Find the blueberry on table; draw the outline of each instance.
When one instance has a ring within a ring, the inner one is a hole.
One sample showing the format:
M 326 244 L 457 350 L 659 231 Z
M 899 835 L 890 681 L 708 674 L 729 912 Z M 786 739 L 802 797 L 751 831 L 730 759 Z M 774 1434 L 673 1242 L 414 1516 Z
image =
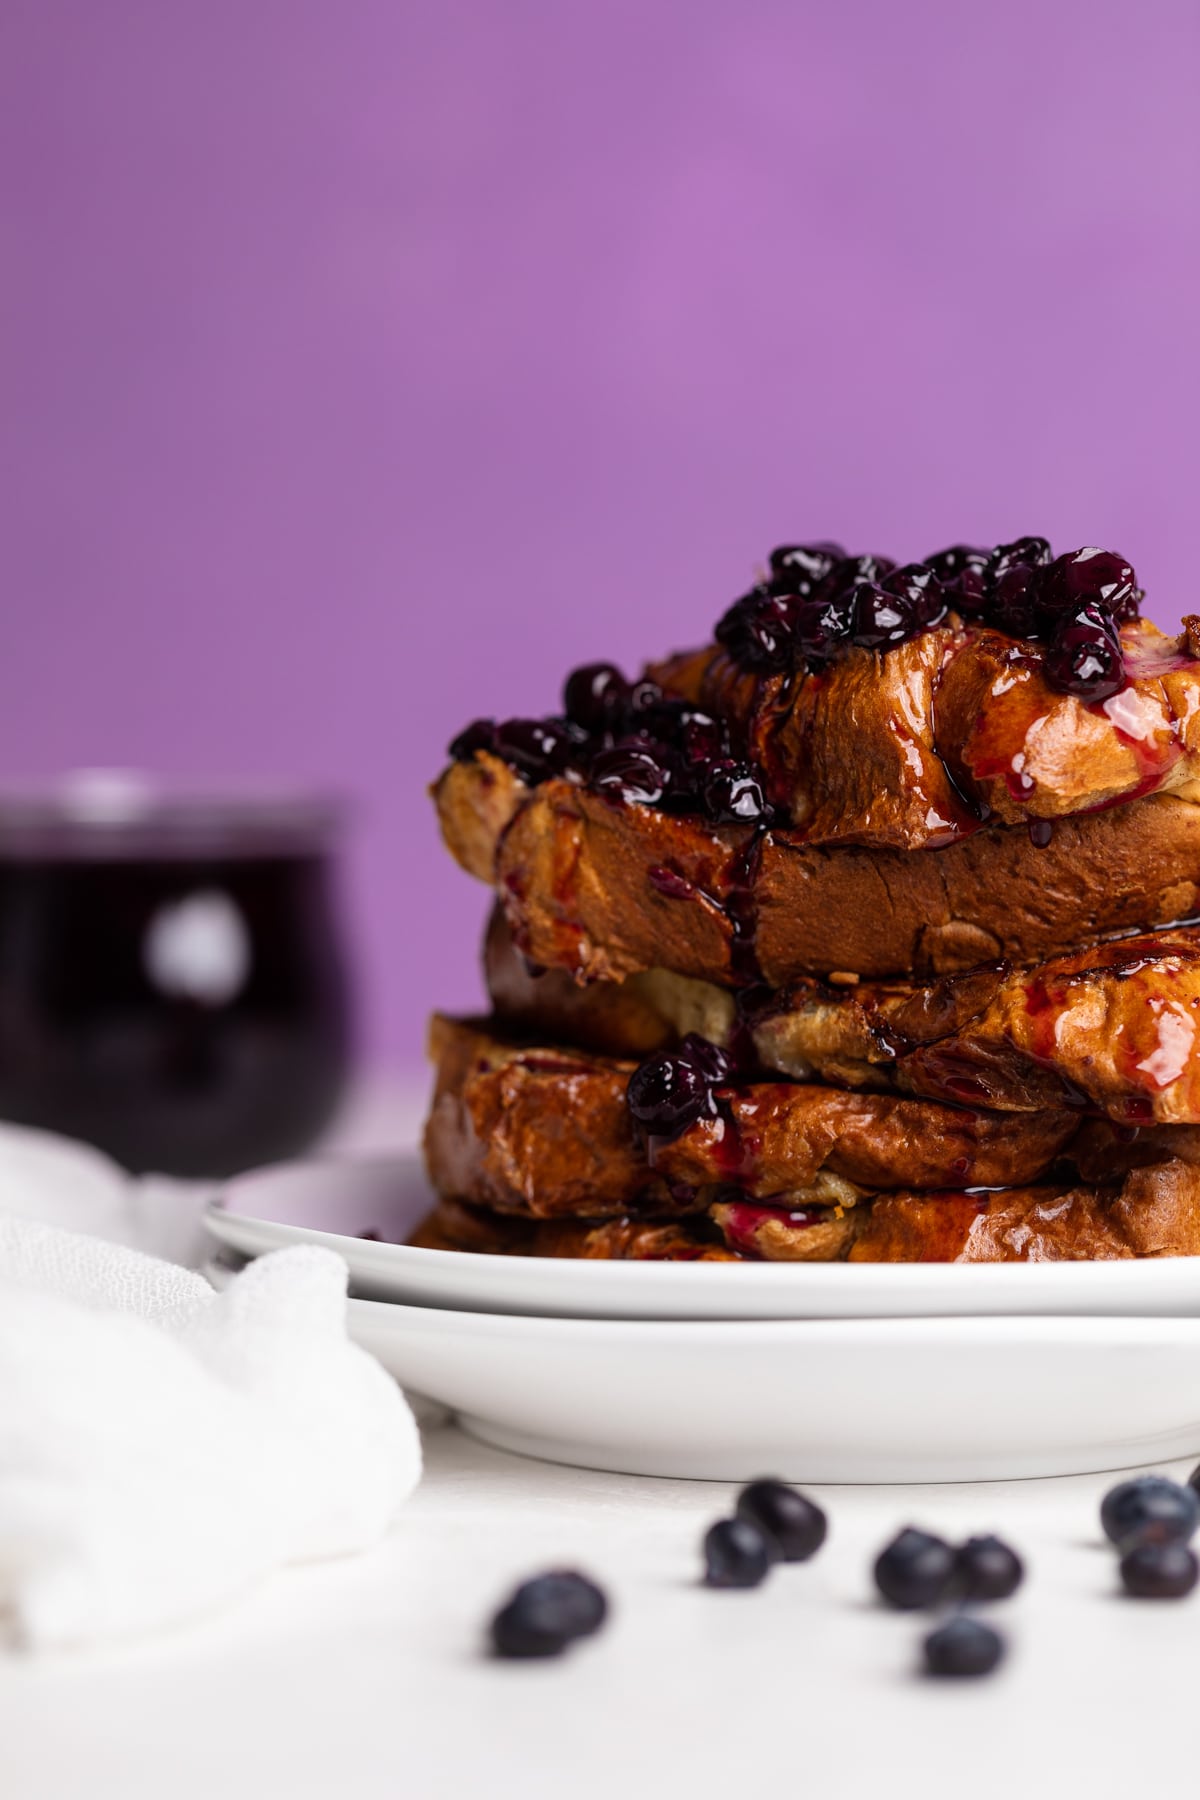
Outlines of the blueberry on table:
M 710 1527 L 704 1538 L 705 1582 L 708 1586 L 722 1588 L 752 1588 L 761 1584 L 768 1572 L 772 1558 L 767 1540 L 757 1525 L 741 1517 L 720 1520 Z
M 1101 1506 L 1101 1523 L 1108 1538 L 1123 1551 L 1145 1545 L 1187 1544 L 1200 1524 L 1200 1491 L 1158 1475 L 1146 1475 L 1120 1483 L 1106 1494 Z
M 1005 1641 L 994 1629 L 978 1620 L 959 1615 L 934 1631 L 925 1639 L 923 1647 L 926 1669 L 929 1674 L 941 1677 L 974 1677 L 990 1673 L 1000 1664 L 1005 1652 Z
M 1200 1465 L 1198 1465 L 1189 1478 L 1188 1487 L 1200 1494 Z
M 1123 1556 L 1120 1566 L 1121 1579 L 1126 1592 L 1133 1597 L 1152 1599 L 1182 1598 L 1191 1593 L 1200 1577 L 1200 1562 L 1187 1544 L 1171 1542 L 1161 1544 L 1149 1543 L 1136 1546 Z
M 969 1538 L 956 1552 L 955 1581 L 956 1594 L 967 1601 L 993 1601 L 1010 1597 L 1020 1585 L 1024 1574 L 1023 1564 L 1014 1550 L 995 1535 Z
M 736 1516 L 755 1525 L 764 1536 L 772 1560 L 795 1562 L 807 1560 L 822 1546 L 827 1534 L 827 1518 L 822 1509 L 792 1486 L 775 1479 L 759 1479 L 744 1488 L 737 1499 Z
M 951 1592 L 956 1572 L 956 1552 L 947 1542 L 933 1535 L 914 1528 L 906 1528 L 881 1552 L 874 1566 L 875 1582 L 882 1597 L 893 1607 L 903 1610 L 913 1610 L 935 1606 Z
M 516 1658 L 553 1656 L 562 1652 L 572 1641 L 596 1632 L 604 1622 L 608 1609 L 605 1594 L 594 1582 L 576 1571 L 551 1571 L 523 1582 L 491 1622 L 491 1640 L 497 1656 Z

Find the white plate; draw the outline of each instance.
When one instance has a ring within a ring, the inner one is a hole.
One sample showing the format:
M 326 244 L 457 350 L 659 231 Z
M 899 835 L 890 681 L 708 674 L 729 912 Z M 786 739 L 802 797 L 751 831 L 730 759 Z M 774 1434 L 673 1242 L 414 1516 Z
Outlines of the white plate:
M 400 1302 L 471 1310 L 581 1318 L 672 1319 L 798 1319 L 985 1314 L 1200 1315 L 1200 1258 L 1113 1262 L 971 1265 L 728 1264 L 607 1262 L 492 1256 L 411 1248 L 402 1241 L 434 1202 L 417 1156 L 368 1161 L 329 1159 L 281 1166 L 238 1177 L 208 1209 L 205 1224 L 218 1241 L 250 1256 L 296 1242 L 322 1242 L 344 1255 L 357 1293 Z M 359 1235 L 368 1228 L 393 1241 L 372 1241 Z
M 962 1481 L 1060 1475 L 1127 1467 L 1200 1453 L 1200 1320 L 1048 1317 L 744 1322 L 647 1322 L 515 1317 L 351 1300 L 351 1332 L 405 1385 L 454 1409 L 466 1431 L 492 1444 L 552 1461 L 644 1475 L 741 1480 L 771 1472 L 796 1481 L 867 1483 Z

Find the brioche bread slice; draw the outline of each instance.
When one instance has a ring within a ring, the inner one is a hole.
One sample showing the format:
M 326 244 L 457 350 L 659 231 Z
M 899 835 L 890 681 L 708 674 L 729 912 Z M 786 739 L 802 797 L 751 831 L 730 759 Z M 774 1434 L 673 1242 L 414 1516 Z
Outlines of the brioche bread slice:
M 1098 704 L 1055 689 L 1044 676 L 1043 647 L 977 624 L 956 624 L 926 631 L 885 652 L 850 647 L 820 671 L 764 675 L 746 674 L 716 645 L 650 665 L 646 674 L 669 694 L 687 700 L 728 721 L 737 747 L 764 769 L 768 797 L 809 844 L 847 843 L 908 850 L 941 847 L 978 829 L 981 813 L 1003 824 L 1062 818 L 1154 793 L 1194 789 L 1200 770 L 1200 636 L 1194 619 L 1180 637 L 1170 638 L 1146 619 L 1120 627 L 1129 681 L 1121 691 Z
M 714 1188 L 729 1188 L 749 1198 L 785 1198 L 789 1204 L 848 1203 L 875 1189 L 1020 1185 L 1040 1178 L 1068 1148 L 1080 1121 L 1066 1109 L 1012 1116 L 890 1094 L 860 1093 L 797 1083 L 754 1083 L 720 1088 L 716 1114 L 699 1119 L 671 1141 L 643 1141 L 634 1130 L 624 1099 L 632 1064 L 576 1051 L 506 1042 L 481 1024 L 434 1017 L 430 1048 L 438 1075 L 424 1142 L 430 1177 L 437 1191 L 504 1212 L 540 1217 L 672 1216 L 703 1211 Z
M 1174 923 L 1200 912 L 1200 806 L 1168 794 L 1059 822 L 1047 847 L 1037 849 L 1023 827 L 989 827 L 936 853 L 808 847 L 791 834 L 719 826 L 608 798 L 561 779 L 530 789 L 510 778 L 499 810 L 496 796 L 509 771 L 488 755 L 451 765 L 435 788 L 445 841 L 470 871 L 495 885 L 522 952 L 537 964 L 565 969 L 579 981 L 618 980 L 656 968 L 726 987 L 760 981 L 777 988 L 802 976 L 846 972 L 868 979 L 936 975 L 1002 959 L 1025 965 L 1108 936 Z
M 1041 1185 L 983 1193 L 882 1194 L 850 1208 L 774 1208 L 727 1200 L 713 1202 L 706 1215 L 680 1220 L 630 1218 L 533 1220 L 501 1216 L 451 1197 L 440 1200 L 409 1241 L 418 1247 L 495 1254 L 618 1260 L 692 1261 L 1017 1262 L 1071 1260 L 1115 1260 L 1200 1254 L 1200 1168 L 1168 1158 L 1108 1184 Z

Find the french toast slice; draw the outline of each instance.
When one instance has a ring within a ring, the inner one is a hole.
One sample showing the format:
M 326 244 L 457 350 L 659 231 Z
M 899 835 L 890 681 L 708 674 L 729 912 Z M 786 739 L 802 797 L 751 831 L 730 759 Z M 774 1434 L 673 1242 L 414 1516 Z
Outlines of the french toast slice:
M 1124 1259 L 1200 1255 L 1200 1169 L 1176 1159 L 1132 1170 L 1119 1185 L 1024 1188 L 979 1195 L 878 1195 L 872 1202 L 847 1254 L 853 1262 L 987 1262 Z
M 495 1015 L 508 1027 L 544 1041 L 573 1043 L 610 1055 L 640 1057 L 674 1046 L 692 1031 L 724 1048 L 735 1047 L 743 1066 L 844 1087 L 893 1089 L 943 1100 L 1019 1112 L 1087 1103 L 1122 1124 L 1200 1124 L 1200 1059 L 1192 1054 L 1200 1028 L 1200 925 L 1114 940 L 1021 969 L 995 963 L 925 984 L 801 981 L 767 995 L 752 991 L 740 1007 L 730 991 L 658 970 L 617 982 L 578 986 L 562 970 L 531 971 L 515 946 L 502 912 L 496 910 L 487 929 L 484 966 Z
M 781 988 L 801 976 L 844 972 L 868 979 L 937 975 L 1000 960 L 1031 965 L 1069 946 L 1174 923 L 1200 912 L 1200 806 L 1168 794 L 1057 822 L 1049 845 L 1037 849 L 1023 827 L 990 826 L 935 853 L 810 847 L 788 832 L 710 823 L 603 796 L 564 779 L 509 793 L 513 809 L 494 839 L 490 875 L 522 952 L 537 964 L 566 969 L 577 981 L 618 980 L 657 968 L 725 987 L 759 983 Z M 494 774 L 480 756 L 451 765 L 435 789 L 444 835 L 451 850 L 471 841 L 471 872 L 481 875 L 496 789 Z
M 843 843 L 912 850 L 938 848 L 978 829 L 982 818 L 1010 824 L 1081 814 L 1156 792 L 1195 791 L 1200 769 L 1200 647 L 1196 620 L 1178 637 L 1168 637 L 1148 620 L 1136 619 L 1119 627 L 1127 679 L 1120 691 L 1099 702 L 1057 690 L 1046 680 L 1044 645 L 1012 638 L 986 626 L 958 622 L 923 632 L 885 652 L 852 647 L 824 668 L 757 675 L 742 670 L 719 645 L 650 664 L 645 674 L 665 691 L 727 721 L 736 747 L 764 771 L 767 797 L 810 845 Z
M 880 1188 L 1010 1187 L 1038 1180 L 1068 1151 L 1079 1117 L 1064 1108 L 1024 1114 L 1017 1130 L 1007 1115 L 891 1094 L 863 1093 L 796 1083 L 751 1083 L 718 1087 L 715 1108 L 669 1140 L 639 1136 L 626 1105 L 626 1089 L 635 1064 L 586 1053 L 507 1042 L 481 1024 L 438 1017 L 433 1020 L 430 1048 L 438 1076 L 425 1136 L 426 1166 L 437 1191 L 501 1212 L 537 1217 L 675 1216 L 703 1212 L 715 1189 L 731 1189 L 749 1199 L 785 1199 L 789 1205 L 847 1204 Z
M 705 1215 L 679 1220 L 644 1218 L 534 1220 L 496 1215 L 453 1197 L 441 1198 L 409 1241 L 419 1247 L 495 1254 L 618 1260 L 880 1262 L 1001 1262 L 1071 1260 L 1119 1260 L 1200 1254 L 1200 1167 L 1167 1157 L 1108 1183 L 1045 1184 L 990 1192 L 888 1193 L 865 1199 L 851 1208 L 774 1208 L 726 1198 L 712 1202 Z

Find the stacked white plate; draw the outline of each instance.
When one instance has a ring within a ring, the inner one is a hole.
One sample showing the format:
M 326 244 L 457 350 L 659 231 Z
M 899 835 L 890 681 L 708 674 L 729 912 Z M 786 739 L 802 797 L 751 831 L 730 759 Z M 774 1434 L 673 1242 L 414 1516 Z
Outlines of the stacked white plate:
M 208 1208 L 207 1225 L 226 1256 L 251 1256 L 294 1243 L 319 1243 L 340 1252 L 351 1270 L 351 1331 L 408 1388 L 453 1409 L 465 1430 L 494 1445 L 551 1460 L 641 1474 L 738 1480 L 769 1472 L 797 1481 L 890 1483 L 1033 1477 L 1127 1467 L 1200 1453 L 1200 1259 L 994 1265 L 748 1264 L 597 1262 L 478 1255 L 411 1248 L 404 1241 L 433 1200 L 415 1156 L 370 1161 L 331 1159 L 264 1170 L 239 1178 Z

